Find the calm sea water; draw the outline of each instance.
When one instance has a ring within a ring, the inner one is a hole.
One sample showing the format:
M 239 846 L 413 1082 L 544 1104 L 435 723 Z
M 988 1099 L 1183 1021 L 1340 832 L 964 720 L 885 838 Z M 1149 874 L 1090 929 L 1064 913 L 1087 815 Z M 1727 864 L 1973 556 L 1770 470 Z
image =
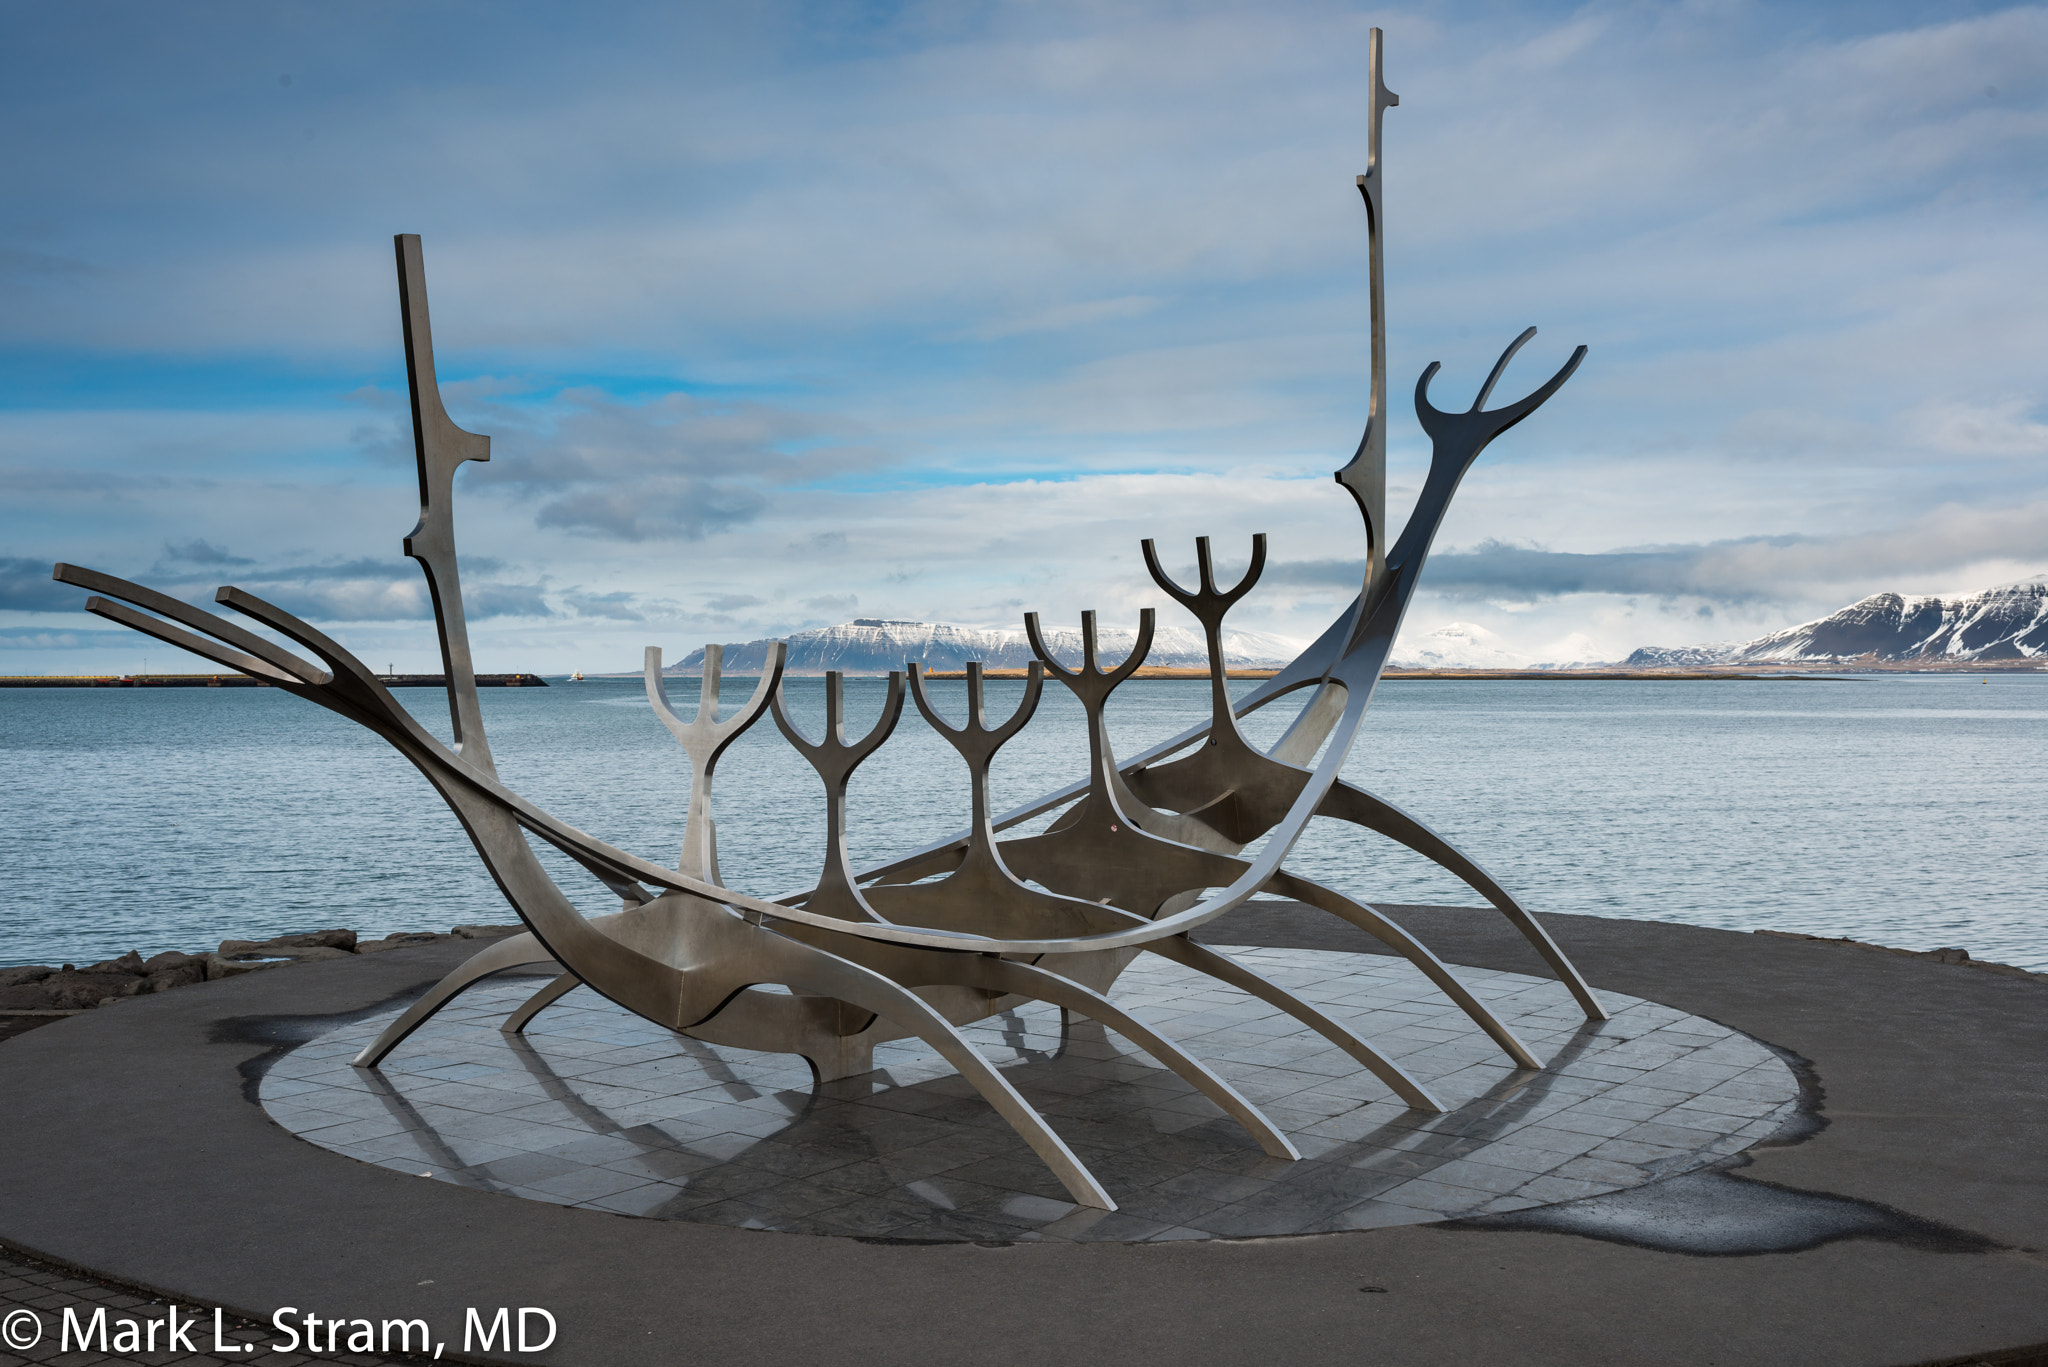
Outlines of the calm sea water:
M 1908 948 L 1960 945 L 1976 956 L 2048 971 L 2048 767 L 2048 677 L 1896 677 L 1734 682 L 1393 681 L 1382 685 L 1347 773 L 1455 839 L 1537 910 L 1845 935 Z M 0 690 L 0 964 L 93 961 L 125 950 L 204 949 L 223 939 L 347 925 L 367 935 L 513 919 L 452 819 L 415 771 L 361 731 L 284 693 L 254 690 Z M 650 712 L 637 682 L 604 681 L 484 693 L 492 743 L 506 781 L 565 820 L 643 855 L 674 863 L 689 785 L 681 752 Z M 728 883 L 772 896 L 812 882 L 823 839 L 816 778 L 766 722 L 727 752 L 718 775 L 720 853 Z M 952 832 L 966 811 L 965 770 L 909 708 L 897 734 L 854 779 L 851 820 L 856 859 L 875 860 Z M 1473 904 L 1464 886 L 1379 837 L 1319 822 L 1290 865 L 1366 900 Z M 1086 749 L 1078 710 L 1062 689 L 1049 685 L 1038 718 L 996 762 L 997 803 L 1017 803 L 1079 775 Z M 1119 751 L 1128 755 L 1206 715 L 1206 684 L 1146 681 L 1125 686 L 1111 710 Z M 849 730 L 865 730 L 883 697 L 880 680 L 849 681 Z M 564 883 L 591 913 L 615 909 L 610 895 L 548 851 Z M 790 680 L 793 708 L 815 736 L 822 722 L 822 681 Z M 446 730 L 439 693 L 409 689 L 403 697 L 431 727 Z M 1269 740 L 1283 725 L 1284 702 L 1246 728 Z M 993 683 L 990 710 L 1003 716 L 1022 685 Z M 942 706 L 965 711 L 961 684 L 936 684 Z M 670 686 L 678 711 L 694 710 L 695 683 Z

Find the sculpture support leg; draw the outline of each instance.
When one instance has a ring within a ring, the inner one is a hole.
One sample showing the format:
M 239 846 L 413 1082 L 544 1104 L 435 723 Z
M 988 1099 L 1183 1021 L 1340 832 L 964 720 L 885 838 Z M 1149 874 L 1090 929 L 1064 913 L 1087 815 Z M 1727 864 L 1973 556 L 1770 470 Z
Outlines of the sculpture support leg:
M 512 967 L 551 960 L 554 956 L 529 933 L 520 933 L 489 945 L 444 977 L 352 1060 L 352 1066 L 369 1069 L 377 1067 L 392 1049 L 455 997 L 490 975 Z
M 532 995 L 505 1019 L 499 1029 L 506 1034 L 522 1034 L 533 1018 L 581 984 L 581 980 L 573 973 L 563 973 Z
M 1236 987 L 1276 1007 L 1310 1027 L 1367 1067 L 1414 1109 L 1443 1114 L 1448 1108 L 1408 1073 L 1341 1024 L 1236 961 L 1179 935 L 1145 943 L 1144 948 Z
M 1383 941 L 1423 972 L 1503 1049 L 1519 1068 L 1539 1071 L 1544 1066 L 1512 1032 L 1432 952 L 1404 929 L 1368 906 L 1360 904 L 1316 883 L 1283 873 L 1266 885 L 1270 890 L 1292 897 L 1345 919 Z
M 786 974 L 777 979 L 794 990 L 813 991 L 852 1003 L 885 1018 L 917 1035 L 952 1064 L 1043 1160 L 1078 1204 L 1114 1212 L 1116 1204 L 1072 1151 L 999 1070 L 982 1057 L 941 1014 L 909 990 L 868 969 L 793 940 L 783 940 L 789 947 L 816 955 L 811 972 Z M 771 930 L 758 932 L 781 940 Z
M 1097 992 L 1038 966 L 991 957 L 962 955 L 955 979 L 988 989 L 1041 1000 L 1092 1019 L 1121 1034 L 1177 1073 L 1240 1123 L 1270 1156 L 1297 1161 L 1301 1153 L 1254 1104 L 1202 1063 Z
M 1533 916 L 1486 871 L 1462 851 L 1409 814 L 1385 800 L 1340 780 L 1330 790 L 1317 814 L 1347 821 L 1388 837 L 1435 862 L 1481 894 L 1513 924 L 1565 984 L 1590 1020 L 1601 1021 L 1611 1018 L 1573 964 Z

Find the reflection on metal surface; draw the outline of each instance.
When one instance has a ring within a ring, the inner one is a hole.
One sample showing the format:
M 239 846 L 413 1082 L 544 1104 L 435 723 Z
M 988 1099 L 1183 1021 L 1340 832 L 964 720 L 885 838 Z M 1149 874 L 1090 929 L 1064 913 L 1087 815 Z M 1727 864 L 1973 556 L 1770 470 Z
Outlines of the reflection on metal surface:
M 1107 670 L 1097 660 L 1095 614 L 1083 614 L 1084 664 L 1072 671 L 1054 661 L 1032 613 L 1024 620 L 1036 655 L 1084 705 L 1091 746 L 1086 780 L 1000 817 L 989 812 L 986 772 L 997 749 L 1028 722 L 1043 683 L 1037 666 L 1017 714 L 992 730 L 983 716 L 980 670 L 970 666 L 968 724 L 942 723 L 911 664 L 911 695 L 969 766 L 974 811 L 967 832 L 877 868 L 855 871 L 844 843 L 848 783 L 860 763 L 889 737 L 905 700 L 905 674 L 893 674 L 882 720 L 859 742 L 845 740 L 841 679 L 828 675 L 826 735 L 814 742 L 794 727 L 782 703 L 779 648 L 747 704 L 719 722 L 720 650 L 708 647 L 697 717 L 685 723 L 668 705 L 655 649 L 646 660 L 650 705 L 686 752 L 693 791 L 674 869 L 618 849 L 554 818 L 501 785 L 486 737 L 463 614 L 451 485 L 461 462 L 489 460 L 489 438 L 456 427 L 439 398 L 420 239 L 401 235 L 395 244 L 422 505 L 404 552 L 420 562 L 434 605 L 456 743 L 430 736 L 363 663 L 305 622 L 231 586 L 217 600 L 306 649 L 319 666 L 257 634 L 138 585 L 63 564 L 54 577 L 97 591 L 86 609 L 298 695 L 373 731 L 418 767 L 455 813 L 528 931 L 485 948 L 398 1018 L 354 1060 L 369 1069 L 465 989 L 506 968 L 553 961 L 565 972 L 510 1013 L 503 1028 L 514 1035 L 579 982 L 654 1023 L 705 1042 L 803 1056 L 821 1083 L 869 1071 L 876 1043 L 916 1036 L 947 1059 L 1050 1167 L 1076 1202 L 1111 1211 L 1114 1201 L 1056 1132 L 959 1030 L 1030 1000 L 1050 1003 L 1112 1029 L 1209 1096 L 1271 1156 L 1297 1158 L 1294 1144 L 1232 1085 L 1103 996 L 1139 952 L 1148 950 L 1278 1008 L 1360 1062 L 1413 1109 L 1440 1113 L 1445 1106 L 1399 1064 L 1330 1015 L 1187 934 L 1264 890 L 1300 899 L 1366 928 L 1417 966 L 1522 1069 L 1541 1066 L 1520 1040 L 1423 946 L 1376 910 L 1285 871 L 1284 862 L 1314 816 L 1333 818 L 1392 836 L 1470 883 L 1528 936 L 1593 1020 L 1607 1013 L 1531 915 L 1474 862 L 1404 811 L 1338 780 L 1455 487 L 1486 444 L 1537 409 L 1576 370 L 1585 348 L 1533 394 L 1497 410 L 1483 407 L 1530 328 L 1506 350 L 1467 412 L 1442 413 L 1427 399 L 1434 363 L 1417 383 L 1416 410 L 1433 443 L 1430 476 L 1398 542 L 1386 545 L 1381 116 L 1397 99 L 1384 88 L 1378 30 L 1372 37 L 1365 197 L 1371 274 L 1372 388 L 1365 438 L 1336 479 L 1356 499 L 1366 531 L 1359 596 L 1311 648 L 1241 702 L 1229 698 L 1220 639 L 1225 615 L 1259 580 L 1267 542 L 1255 538 L 1251 568 L 1228 592 L 1215 587 L 1207 538 L 1198 539 L 1199 588 L 1190 591 L 1168 578 L 1149 539 L 1143 547 L 1153 579 L 1204 626 L 1213 682 L 1210 720 L 1124 763 L 1116 757 L 1104 712 L 1111 693 L 1143 663 L 1155 626 L 1148 608 L 1128 658 Z M 711 788 L 718 756 L 766 713 L 826 786 L 827 842 L 820 880 L 808 891 L 772 901 L 725 887 L 718 871 Z M 587 917 L 545 871 L 526 842 L 532 834 L 566 854 L 620 900 L 619 911 Z M 1314 690 L 1279 745 L 1260 753 L 1243 738 L 1235 719 L 1302 688 Z M 997 833 L 1035 814 L 1072 804 L 1043 834 L 1001 842 Z

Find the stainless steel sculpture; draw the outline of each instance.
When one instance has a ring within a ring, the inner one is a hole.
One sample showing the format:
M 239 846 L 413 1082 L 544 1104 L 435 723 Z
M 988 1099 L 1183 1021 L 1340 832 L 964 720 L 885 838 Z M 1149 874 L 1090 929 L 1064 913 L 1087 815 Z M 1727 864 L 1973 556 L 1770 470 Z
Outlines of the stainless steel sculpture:
M 1114 1210 L 1112 1199 L 1034 1108 L 957 1028 L 1035 999 L 1110 1027 L 1211 1098 L 1271 1156 L 1300 1156 L 1274 1124 L 1230 1085 L 1105 996 L 1137 952 L 1155 953 L 1267 1001 L 1343 1048 L 1412 1107 L 1441 1112 L 1439 1100 L 1352 1030 L 1188 935 L 1262 891 L 1298 899 L 1360 926 L 1412 961 L 1523 1069 L 1541 1063 L 1429 950 L 1375 909 L 1287 871 L 1284 862 L 1315 816 L 1373 829 L 1427 856 L 1483 894 L 1529 939 L 1594 1020 L 1606 1015 L 1582 978 L 1526 910 L 1471 859 L 1408 813 L 1340 778 L 1438 527 L 1462 476 L 1489 442 L 1537 409 L 1574 373 L 1585 348 L 1531 395 L 1496 410 L 1483 407 L 1529 330 L 1508 347 L 1468 411 L 1445 414 L 1428 400 L 1433 363 L 1416 386 L 1416 410 L 1433 444 L 1430 476 L 1398 542 L 1386 545 L 1381 119 L 1397 98 L 1382 83 L 1380 32 L 1372 32 L 1367 172 L 1357 180 L 1367 209 L 1372 334 L 1370 415 L 1355 457 L 1335 476 L 1359 504 L 1367 540 L 1356 601 L 1293 664 L 1239 701 L 1226 688 L 1221 626 L 1263 572 L 1267 541 L 1257 536 L 1248 573 L 1228 591 L 1215 586 L 1208 538 L 1197 539 L 1198 587 L 1174 583 L 1149 540 L 1142 545 L 1153 580 L 1203 625 L 1212 671 L 1210 720 L 1125 761 L 1116 757 L 1103 709 L 1148 653 L 1155 617 L 1145 610 L 1134 649 L 1113 669 L 1098 662 L 1094 614 L 1083 614 L 1081 667 L 1059 665 L 1031 613 L 1025 620 L 1037 664 L 1014 715 L 989 726 L 980 666 L 969 666 L 967 724 L 949 726 L 932 705 L 917 664 L 907 666 L 908 697 L 968 765 L 973 810 L 965 832 L 879 867 L 855 871 L 844 842 L 848 781 L 890 735 L 906 700 L 906 673 L 892 674 L 882 719 L 858 742 L 844 737 L 841 679 L 827 675 L 827 732 L 812 741 L 784 708 L 779 647 L 745 706 L 719 722 L 720 648 L 707 647 L 697 716 L 686 723 L 669 707 L 656 648 L 644 661 L 650 705 L 684 749 L 694 780 L 680 856 L 673 869 L 610 846 L 531 805 L 499 782 L 478 703 L 455 553 L 451 481 L 460 462 L 489 460 L 489 439 L 456 427 L 438 395 L 419 238 L 395 240 L 420 485 L 421 515 L 403 548 L 424 570 L 435 608 L 456 741 L 447 746 L 423 730 L 362 663 L 307 623 L 230 586 L 216 600 L 304 647 L 319 665 L 225 619 L 136 584 L 64 564 L 54 577 L 94 591 L 87 610 L 265 681 L 365 726 L 415 764 L 453 810 L 527 930 L 490 945 L 422 997 L 355 1061 L 371 1069 L 445 1003 L 477 981 L 514 965 L 555 962 L 565 971 L 505 1021 L 514 1033 L 579 982 L 650 1021 L 707 1042 L 802 1055 L 822 1081 L 869 1071 L 875 1043 L 914 1035 L 951 1062 L 1044 1160 L 1078 1203 Z M 711 789 L 721 753 L 766 714 L 814 768 L 825 788 L 827 837 L 822 873 L 812 888 L 778 899 L 757 898 L 722 885 Z M 1077 696 L 1088 721 L 1087 778 L 1015 811 L 991 814 L 987 775 L 994 756 L 1032 717 L 1048 671 Z M 529 832 L 568 855 L 622 902 L 616 913 L 586 917 L 543 869 L 524 839 Z M 1301 689 L 1314 690 L 1281 741 L 1263 753 L 1241 735 L 1237 719 Z M 1069 809 L 1038 836 L 1000 841 L 1000 831 L 1062 805 Z

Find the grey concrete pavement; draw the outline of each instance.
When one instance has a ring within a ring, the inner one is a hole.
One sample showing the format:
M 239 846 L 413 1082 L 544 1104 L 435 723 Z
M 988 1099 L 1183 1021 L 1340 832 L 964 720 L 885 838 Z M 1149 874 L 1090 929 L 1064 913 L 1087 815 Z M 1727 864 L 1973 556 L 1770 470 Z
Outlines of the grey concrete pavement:
M 286 1303 L 347 1317 L 424 1316 L 456 1343 L 466 1308 L 545 1306 L 561 1321 L 556 1346 L 533 1360 L 561 1363 L 1205 1363 L 1858 1364 L 2019 1360 L 2048 1341 L 2048 985 L 1849 947 L 1645 922 L 1545 918 L 1596 986 L 1660 1001 L 1737 1027 L 1811 1062 L 1822 1124 L 1665 1203 L 1581 1222 L 1611 1237 L 1485 1222 L 1198 1244 L 910 1245 L 761 1232 L 569 1210 L 407 1177 L 325 1152 L 286 1134 L 249 1100 L 246 1073 L 303 1031 L 421 989 L 475 946 L 455 943 L 268 972 L 134 1000 L 38 1030 L 0 1046 L 8 1119 L 0 1128 L 0 1238 L 35 1255 L 260 1318 Z M 1406 908 L 1401 917 L 1448 961 L 1540 974 L 1535 958 L 1492 913 Z M 1284 905 L 1253 905 L 1213 928 L 1213 941 L 1372 951 L 1350 928 Z M 1673 1251 L 1711 1226 L 1723 1252 Z

